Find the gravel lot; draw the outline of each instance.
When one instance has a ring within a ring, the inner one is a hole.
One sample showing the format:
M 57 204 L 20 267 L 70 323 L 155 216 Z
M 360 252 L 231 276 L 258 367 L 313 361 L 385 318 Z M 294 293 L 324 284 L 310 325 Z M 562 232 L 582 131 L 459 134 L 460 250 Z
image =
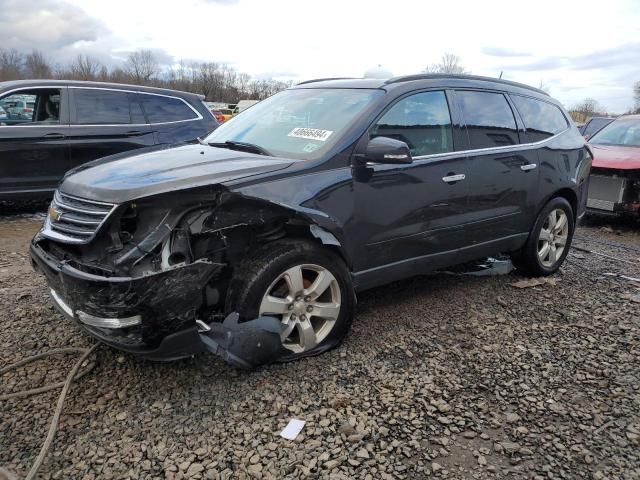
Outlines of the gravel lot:
M 289 364 L 272 365 L 253 372 L 236 371 L 215 357 L 206 355 L 170 364 L 144 362 L 105 347 L 98 349 L 96 369 L 72 387 L 54 444 L 41 471 L 41 478 L 78 479 L 206 478 L 210 479 L 355 478 L 359 479 L 486 478 L 543 479 L 547 478 L 640 479 L 640 283 L 601 274 L 608 271 L 640 278 L 640 227 L 594 221 L 578 230 L 574 244 L 621 260 L 573 250 L 561 272 L 549 283 L 522 290 L 509 285 L 522 279 L 515 274 L 484 278 L 441 274 L 400 282 L 361 295 L 352 333 L 339 348 L 321 356 Z M 89 347 L 93 342 L 61 318 L 51 306 L 43 278 L 32 272 L 26 252 L 29 240 L 38 228 L 42 217 L 13 213 L 0 219 L 0 366 L 36 353 L 64 346 Z M 42 395 L 0 403 L 0 465 L 23 477 L 35 458 L 46 433 L 58 390 Z M 74 356 L 47 359 L 1 377 L 0 394 L 62 380 L 74 361 Z M 280 438 L 279 433 L 292 417 L 307 421 L 296 442 Z

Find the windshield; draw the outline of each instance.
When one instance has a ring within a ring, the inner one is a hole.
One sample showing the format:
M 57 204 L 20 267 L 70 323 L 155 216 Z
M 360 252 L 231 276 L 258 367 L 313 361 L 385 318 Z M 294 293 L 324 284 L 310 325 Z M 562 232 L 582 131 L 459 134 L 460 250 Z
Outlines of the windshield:
M 373 99 L 385 93 L 381 90 L 367 89 L 296 89 L 281 92 L 251 107 L 225 123 L 212 132 L 204 141 L 208 143 L 241 142 L 257 145 L 272 155 L 305 159 L 317 158 L 330 148 L 347 128 Z
M 629 146 L 640 146 L 640 119 L 621 119 L 613 122 L 598 132 L 590 139 L 589 143 L 593 144 L 597 144 Z

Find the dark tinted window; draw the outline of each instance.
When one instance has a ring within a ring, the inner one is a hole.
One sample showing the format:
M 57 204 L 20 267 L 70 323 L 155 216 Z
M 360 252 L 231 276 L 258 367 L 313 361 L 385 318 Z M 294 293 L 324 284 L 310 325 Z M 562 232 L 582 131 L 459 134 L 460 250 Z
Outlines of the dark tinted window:
M 518 135 L 514 115 L 504 95 L 499 93 L 470 91 L 457 91 L 456 95 L 462 109 L 470 140 L 471 148 L 486 148 L 518 144 Z
M 124 92 L 94 89 L 75 89 L 76 116 L 76 124 L 127 124 L 131 123 L 128 95 Z
M 131 114 L 131 123 L 136 124 L 142 124 L 146 123 L 145 117 L 141 107 L 141 99 L 142 95 L 137 94 L 129 93 L 130 106 Z
M 150 123 L 159 123 L 185 120 L 189 120 L 197 118 L 196 114 L 186 103 L 179 99 L 155 95 L 141 94 L 142 104 Z
M 370 138 L 383 136 L 403 141 L 409 145 L 413 156 L 417 156 L 448 152 L 453 150 L 451 122 L 447 101 L 444 92 L 437 91 L 414 94 L 399 101 L 388 111 L 382 117 L 370 131 Z
M 513 95 L 511 97 L 517 108 L 525 124 L 529 141 L 538 141 L 549 137 L 566 129 L 568 124 L 564 116 L 558 107 L 549 103 L 531 98 Z

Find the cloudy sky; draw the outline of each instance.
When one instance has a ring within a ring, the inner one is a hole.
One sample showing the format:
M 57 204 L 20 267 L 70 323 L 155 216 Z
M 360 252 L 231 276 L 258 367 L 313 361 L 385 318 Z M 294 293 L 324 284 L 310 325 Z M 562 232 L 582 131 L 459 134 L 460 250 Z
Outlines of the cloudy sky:
M 34 48 L 44 51 L 54 62 L 64 62 L 80 53 L 88 53 L 111 65 L 120 63 L 130 51 L 141 48 L 152 49 L 163 64 L 170 65 L 182 59 L 224 62 L 254 76 L 298 80 L 328 76 L 361 76 L 367 68 L 380 64 L 396 75 L 416 73 L 448 52 L 459 55 L 464 66 L 474 74 L 503 77 L 537 86 L 544 84 L 551 94 L 569 107 L 587 97 L 594 97 L 610 111 L 622 113 L 632 105 L 632 86 L 640 77 L 640 0 L 575 1 L 539 0 L 535 2 L 458 0 L 454 2 L 429 2 L 425 0 L 314 0 L 0 0 L 0 46 L 28 51 Z

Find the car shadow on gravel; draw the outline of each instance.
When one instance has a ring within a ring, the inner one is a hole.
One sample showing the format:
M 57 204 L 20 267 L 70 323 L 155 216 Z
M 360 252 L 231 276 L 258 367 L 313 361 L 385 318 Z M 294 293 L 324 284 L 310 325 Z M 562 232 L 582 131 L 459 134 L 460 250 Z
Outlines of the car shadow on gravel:
M 5 220 L 15 218 L 44 217 L 51 199 L 40 199 L 42 200 L 24 201 L 0 201 L 0 220 Z

